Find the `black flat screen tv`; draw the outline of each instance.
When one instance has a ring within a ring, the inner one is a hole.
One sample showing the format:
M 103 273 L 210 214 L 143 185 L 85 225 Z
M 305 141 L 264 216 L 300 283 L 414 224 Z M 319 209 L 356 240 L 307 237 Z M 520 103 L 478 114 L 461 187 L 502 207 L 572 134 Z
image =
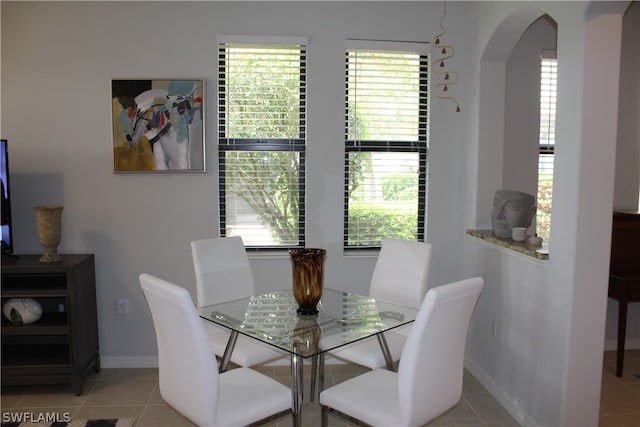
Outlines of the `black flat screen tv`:
M 0 139 L 0 177 L 2 186 L 1 191 L 1 245 L 3 254 L 11 254 L 13 251 L 12 228 L 11 206 L 10 187 L 9 161 L 8 148 L 8 143 L 6 139 Z

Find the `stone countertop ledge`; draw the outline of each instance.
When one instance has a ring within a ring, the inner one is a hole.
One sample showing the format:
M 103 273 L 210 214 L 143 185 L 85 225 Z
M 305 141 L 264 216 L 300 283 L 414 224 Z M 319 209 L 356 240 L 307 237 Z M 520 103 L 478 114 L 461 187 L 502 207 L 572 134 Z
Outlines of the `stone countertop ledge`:
M 467 234 L 472 236 L 517 252 L 542 260 L 548 260 L 549 256 L 548 251 L 541 246 L 528 244 L 527 242 L 516 242 L 511 239 L 500 239 L 494 236 L 492 230 L 467 230 Z

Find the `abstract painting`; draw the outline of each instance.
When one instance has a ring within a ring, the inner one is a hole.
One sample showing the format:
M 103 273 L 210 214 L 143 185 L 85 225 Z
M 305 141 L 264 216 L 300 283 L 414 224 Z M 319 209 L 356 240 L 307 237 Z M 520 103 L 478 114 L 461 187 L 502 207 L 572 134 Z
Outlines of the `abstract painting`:
M 180 171 L 187 172 L 205 172 L 205 164 L 203 116 L 204 80 L 158 79 L 111 79 L 112 99 L 112 116 L 114 167 L 114 172 Z

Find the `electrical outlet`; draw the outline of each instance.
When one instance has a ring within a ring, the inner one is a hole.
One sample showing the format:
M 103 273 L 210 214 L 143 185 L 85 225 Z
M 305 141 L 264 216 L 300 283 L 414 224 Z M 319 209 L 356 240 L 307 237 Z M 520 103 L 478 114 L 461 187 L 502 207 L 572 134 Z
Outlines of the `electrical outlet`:
M 116 302 L 116 313 L 119 315 L 125 315 L 128 313 L 127 306 L 127 300 L 124 298 L 118 298 Z

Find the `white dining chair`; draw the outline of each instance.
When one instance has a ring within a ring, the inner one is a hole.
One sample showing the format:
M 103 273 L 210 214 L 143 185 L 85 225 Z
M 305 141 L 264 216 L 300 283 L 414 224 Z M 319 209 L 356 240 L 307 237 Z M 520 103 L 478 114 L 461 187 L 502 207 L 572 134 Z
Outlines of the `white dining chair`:
M 151 313 L 157 337 L 159 370 L 159 385 L 161 397 L 172 407 L 198 426 L 242 426 L 262 421 L 268 421 L 291 413 L 292 403 L 291 390 L 275 380 L 249 368 L 240 367 L 220 374 L 200 317 L 187 290 L 174 284 L 148 274 L 141 274 L 139 280 Z
M 208 305 L 254 296 L 256 292 L 254 279 L 247 254 L 241 236 L 213 238 L 191 241 L 191 247 L 196 279 L 196 299 L 198 308 Z M 263 363 L 270 362 L 285 355 L 279 352 L 268 346 L 253 339 L 238 335 L 230 361 L 240 366 L 248 367 Z M 230 335 L 229 331 L 210 322 L 202 320 L 205 324 L 205 329 L 217 356 L 222 357 Z
M 397 427 L 408 426 L 421 426 L 443 414 L 458 403 L 461 397 L 464 367 L 464 357 L 467 334 L 471 317 L 484 283 L 482 278 L 477 277 L 429 289 L 421 305 L 402 352 L 398 372 L 381 369 L 372 370 L 322 391 L 319 398 L 322 409 L 322 427 L 327 426 L 329 412 L 353 418 L 373 426 Z
M 383 300 L 405 306 L 418 308 L 426 293 L 432 254 L 432 244 L 410 240 L 392 239 L 385 239 L 382 244 L 370 284 L 369 296 L 373 298 Z M 373 337 L 357 343 L 329 352 L 331 356 L 373 369 L 385 366 L 386 362 L 377 339 Z M 394 362 L 399 360 L 410 326 L 385 334 L 391 357 Z M 322 375 L 323 366 L 319 366 Z

